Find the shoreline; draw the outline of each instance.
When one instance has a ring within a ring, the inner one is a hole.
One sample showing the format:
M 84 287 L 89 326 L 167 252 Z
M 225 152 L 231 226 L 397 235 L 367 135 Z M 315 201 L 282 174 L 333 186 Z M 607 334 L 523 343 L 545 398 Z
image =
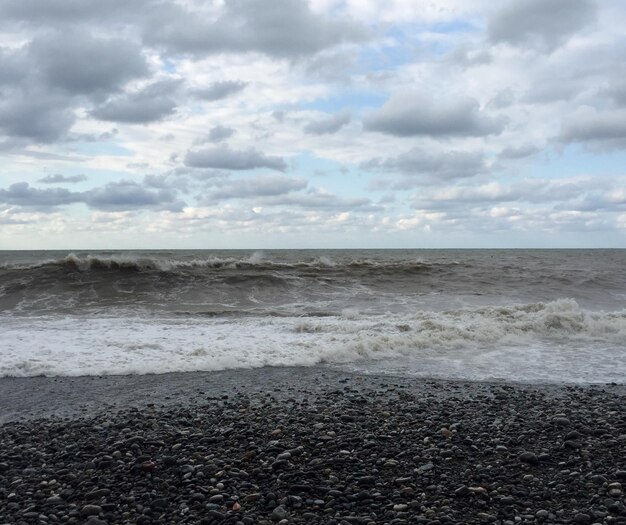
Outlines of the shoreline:
M 161 408 L 201 404 L 212 398 L 229 395 L 266 393 L 268 387 L 275 396 L 281 397 L 313 395 L 336 388 L 347 381 L 353 386 L 368 391 L 375 391 L 381 385 L 392 385 L 413 392 L 434 392 L 440 396 L 461 392 L 474 393 L 505 385 L 521 391 L 539 391 L 558 396 L 564 389 L 599 390 L 608 389 L 618 395 L 626 396 L 626 384 L 604 383 L 545 383 L 499 380 L 484 381 L 407 376 L 392 374 L 373 374 L 349 371 L 321 365 L 306 367 L 267 367 L 216 371 L 174 372 L 158 374 L 125 375 L 0 377 L 0 425 L 12 421 L 54 417 L 75 418 L 96 415 L 104 411 L 143 407 L 153 403 Z
M 0 428 L 0 524 L 186 524 L 279 525 L 300 524 L 341 525 L 478 524 L 515 525 L 519 523 L 626 525 L 625 489 L 626 483 L 626 387 L 622 385 L 539 385 L 515 383 L 479 383 L 358 374 L 320 367 L 299 369 L 282 368 L 156 376 L 126 376 L 0 379 L 0 409 L 5 421 Z

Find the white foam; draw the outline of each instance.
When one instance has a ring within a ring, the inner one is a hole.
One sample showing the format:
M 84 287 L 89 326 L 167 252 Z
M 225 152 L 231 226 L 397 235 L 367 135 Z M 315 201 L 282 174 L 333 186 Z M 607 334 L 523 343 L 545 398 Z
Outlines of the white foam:
M 556 302 L 435 312 L 420 311 L 409 314 L 365 315 L 351 310 L 338 317 L 310 318 L 289 317 L 215 318 L 143 318 L 128 316 L 94 318 L 80 317 L 0 317 L 0 376 L 135 374 L 233 369 L 269 366 L 307 366 L 326 363 L 368 371 L 469 379 L 502 379 L 530 381 L 601 382 L 623 382 L 626 377 L 626 312 L 603 313 L 583 310 L 572 300 L 560 300 Z

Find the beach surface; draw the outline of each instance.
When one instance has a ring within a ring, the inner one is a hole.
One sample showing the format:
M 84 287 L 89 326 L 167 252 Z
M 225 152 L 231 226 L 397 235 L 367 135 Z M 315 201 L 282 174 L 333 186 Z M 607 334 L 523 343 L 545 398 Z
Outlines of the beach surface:
M 626 523 L 623 488 L 626 484 L 626 388 L 619 385 L 551 385 L 467 382 L 350 373 L 324 367 L 267 368 L 244 371 L 155 375 L 59 378 L 2 378 L 0 386 L 0 523 L 109 523 L 244 523 L 394 524 L 411 523 Z

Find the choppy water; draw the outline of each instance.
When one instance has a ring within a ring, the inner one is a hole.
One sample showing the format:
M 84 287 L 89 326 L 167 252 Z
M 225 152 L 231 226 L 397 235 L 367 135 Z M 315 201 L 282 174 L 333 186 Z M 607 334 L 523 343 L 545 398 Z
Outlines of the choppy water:
M 194 251 L 88 252 L 0 252 L 0 376 L 158 373 L 281 365 L 310 365 L 326 363 L 358 370 L 438 377 L 579 382 L 626 382 L 626 250 L 494 250 Z

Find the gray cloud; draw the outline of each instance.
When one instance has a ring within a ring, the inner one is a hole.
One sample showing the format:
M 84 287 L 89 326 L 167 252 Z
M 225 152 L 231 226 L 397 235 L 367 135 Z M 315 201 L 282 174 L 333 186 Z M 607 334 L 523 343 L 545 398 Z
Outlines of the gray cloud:
M 309 58 L 304 65 L 304 71 L 308 76 L 325 81 L 335 82 L 348 81 L 352 73 L 354 72 L 358 57 L 358 51 L 351 49 L 334 49 L 327 51 L 323 51 Z
M 273 196 L 282 195 L 303 189 L 307 186 L 307 180 L 301 177 L 291 177 L 284 175 L 268 175 L 228 181 L 224 185 L 210 195 L 212 200 L 232 199 L 241 198 L 254 198 L 262 196 Z
M 140 46 L 136 43 L 118 38 L 97 38 L 85 32 L 74 31 L 49 33 L 35 38 L 28 47 L 28 61 L 30 66 L 38 68 L 46 86 L 53 88 L 60 88 L 71 94 L 107 93 L 118 90 L 128 81 L 147 75 L 149 70 Z
M 497 93 L 489 102 L 487 105 L 488 108 L 493 108 L 498 109 L 510 107 L 514 103 L 516 99 L 515 94 L 511 88 L 505 88 Z
M 220 82 L 216 82 L 205 88 L 196 89 L 192 91 L 193 95 L 203 100 L 210 101 L 214 101 L 223 99 L 233 95 L 243 90 L 247 86 L 247 82 L 235 81 L 222 81 Z
M 132 181 L 121 181 L 107 184 L 102 187 L 96 188 L 83 193 L 85 203 L 92 208 L 108 211 L 123 211 L 141 208 L 158 209 L 166 209 L 172 211 L 179 211 L 184 207 L 184 203 L 177 199 L 177 193 L 171 189 L 151 189 Z
M 282 157 L 268 156 L 252 148 L 244 151 L 234 150 L 224 147 L 212 147 L 206 149 L 188 152 L 184 162 L 186 166 L 197 168 L 207 168 L 233 170 L 249 170 L 257 168 L 267 168 L 283 172 L 287 170 L 287 165 Z
M 162 4 L 149 14 L 150 21 L 145 25 L 144 42 L 175 53 L 239 52 L 255 51 L 278 57 L 295 57 L 312 54 L 344 42 L 361 42 L 369 38 L 369 32 L 364 26 L 348 20 L 337 21 L 315 13 L 306 1 L 282 0 L 261 3 L 255 0 L 229 0 L 216 18 L 210 19 L 175 4 Z
M 237 131 L 229 127 L 225 127 L 221 125 L 217 125 L 210 129 L 208 134 L 200 139 L 196 140 L 196 144 L 202 144 L 208 142 L 214 143 L 218 143 L 223 141 L 229 138 Z
M 289 206 L 298 207 L 306 209 L 327 210 L 338 212 L 348 211 L 358 209 L 362 211 L 374 211 L 380 208 L 372 204 L 369 198 L 344 198 L 325 192 L 319 190 L 311 189 L 307 193 L 301 194 L 291 194 L 261 198 L 256 201 L 262 205 L 275 206 Z
M 98 20 L 128 16 L 140 13 L 147 3 L 155 3 L 151 1 L 145 2 L 138 0 L 131 2 L 124 0 L 108 0 L 104 2 L 86 2 L 82 0 L 21 0 L 17 2 L 10 0 L 0 0 L 0 19 L 10 22 L 18 21 L 30 23 L 34 25 L 47 25 L 54 22 L 55 26 L 74 23 L 87 20 Z
M 0 131 L 9 137 L 22 138 L 45 143 L 53 142 L 65 136 L 75 121 L 75 116 L 72 108 L 68 106 L 68 100 L 50 92 L 37 89 L 32 90 L 24 89 L 6 92 L 4 97 L 0 97 Z
M 618 78 L 613 80 L 608 90 L 609 95 L 617 105 L 622 106 L 626 106 L 626 79 L 622 76 Z M 620 73 L 624 74 L 624 70 Z
M 60 174 L 50 174 L 38 180 L 38 182 L 47 184 L 60 183 L 77 183 L 82 182 L 87 180 L 87 178 L 84 174 L 80 174 L 68 176 Z
M 501 158 L 512 159 L 519 159 L 528 157 L 533 155 L 539 152 L 540 150 L 539 148 L 531 144 L 527 144 L 522 146 L 514 147 L 510 146 L 506 147 L 501 151 L 499 155 Z
M 371 185 L 371 189 L 387 189 L 391 187 L 395 189 L 406 189 L 421 185 L 435 185 L 450 180 L 474 177 L 479 174 L 486 173 L 489 169 L 484 154 L 477 152 L 449 151 L 435 152 L 418 148 L 413 148 L 412 150 L 394 157 L 384 158 L 375 158 L 361 165 L 364 169 L 397 173 L 402 177 L 393 181 L 388 178 L 374 180 Z
M 175 112 L 177 105 L 175 94 L 181 82 L 166 80 L 153 83 L 138 91 L 125 94 L 111 98 L 102 105 L 92 110 L 91 115 L 99 120 L 119 122 L 144 124 L 161 120 L 171 115 Z
M 27 73 L 27 71 L 24 66 L 23 54 L 21 50 L 17 52 L 13 50 L 6 50 L 0 47 L 0 86 L 5 85 L 10 85 L 20 81 Z
M 460 45 L 447 57 L 447 61 L 454 65 L 464 68 L 469 68 L 490 63 L 492 59 L 491 53 L 487 50 L 481 49 L 472 49 L 465 45 Z
M 600 112 L 590 107 L 582 107 L 563 120 L 559 140 L 563 142 L 582 142 L 602 148 L 626 148 L 626 110 L 621 110 Z
M 488 23 L 488 34 L 491 42 L 504 42 L 514 45 L 529 46 L 547 51 L 551 51 L 560 46 L 579 30 L 595 22 L 597 14 L 597 6 L 594 0 L 510 0 L 492 14 Z
M 10 185 L 8 189 L 0 189 L 0 201 L 6 204 L 37 208 L 47 208 L 79 202 L 82 198 L 81 193 L 70 192 L 69 190 L 61 188 L 52 188 L 43 190 L 31 187 L 27 182 L 20 182 Z
M 10 185 L 7 189 L 0 189 L 0 203 L 38 209 L 44 211 L 50 211 L 59 206 L 77 203 L 83 203 L 91 208 L 109 211 L 122 211 L 147 208 L 148 209 L 166 209 L 178 212 L 185 204 L 177 199 L 177 191 L 170 189 L 159 189 L 155 190 L 138 183 L 129 181 L 108 183 L 104 186 L 81 192 L 75 192 L 62 188 L 53 188 L 41 189 L 32 187 L 26 182 L 21 182 Z
M 387 134 L 404 137 L 421 135 L 437 137 L 456 136 L 483 136 L 493 134 L 499 134 L 503 129 L 507 121 L 504 117 L 491 117 L 482 112 L 477 101 L 468 97 L 449 101 L 437 100 L 432 100 L 420 94 L 403 93 L 393 96 L 379 109 L 365 116 L 364 121 L 364 128 L 369 131 L 376 131 Z
M 144 76 L 149 72 L 146 61 L 138 44 L 115 38 L 94 37 L 84 31 L 68 30 L 64 32 L 55 31 L 36 34 L 31 42 L 21 47 L 10 50 L 4 49 L 0 54 L 0 85 L 4 85 L 0 98 L 0 132 L 12 139 L 26 139 L 32 142 L 49 143 L 65 139 L 76 119 L 75 110 L 86 102 L 86 97 L 92 100 L 100 100 L 112 93 L 119 91 L 128 81 Z
M 336 133 L 340 129 L 351 121 L 351 116 L 349 111 L 343 111 L 322 119 L 310 122 L 304 127 L 304 131 L 309 134 L 319 135 Z

